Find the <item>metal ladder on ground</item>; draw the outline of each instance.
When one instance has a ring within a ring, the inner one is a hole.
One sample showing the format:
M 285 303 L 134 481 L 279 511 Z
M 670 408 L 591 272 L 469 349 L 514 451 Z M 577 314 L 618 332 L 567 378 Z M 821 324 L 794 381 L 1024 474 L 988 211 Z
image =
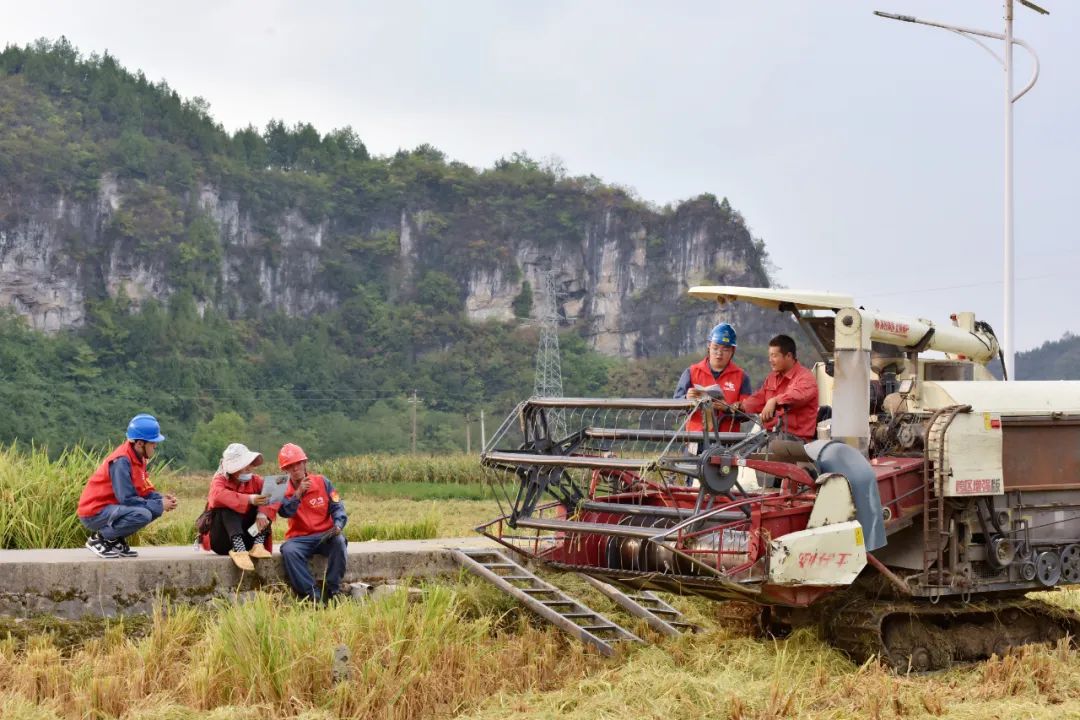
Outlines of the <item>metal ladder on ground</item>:
M 603 654 L 609 656 L 615 654 L 615 644 L 621 642 L 643 642 L 640 638 L 571 597 L 555 586 L 542 580 L 525 567 L 512 560 L 499 550 L 469 550 L 451 549 L 452 556 L 459 564 L 474 574 L 486 580 L 513 597 L 534 612 L 566 632 L 596 647 Z
M 646 590 L 640 590 L 633 594 L 624 593 L 616 587 L 590 576 L 578 573 L 578 576 L 632 615 L 643 619 L 656 631 L 667 636 L 679 636 L 686 632 L 698 632 L 700 627 L 685 620 L 681 613 L 654 593 Z

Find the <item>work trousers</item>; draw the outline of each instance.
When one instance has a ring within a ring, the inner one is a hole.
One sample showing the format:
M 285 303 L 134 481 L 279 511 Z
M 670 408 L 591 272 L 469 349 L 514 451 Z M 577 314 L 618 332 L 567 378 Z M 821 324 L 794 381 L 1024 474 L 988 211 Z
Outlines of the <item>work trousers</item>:
M 80 521 L 87 529 L 98 533 L 105 539 L 110 541 L 119 538 L 126 538 L 149 524 L 154 519 L 151 512 L 148 508 L 114 504 L 109 504 L 97 514 L 89 518 L 80 517 Z
M 245 549 L 249 550 L 253 547 L 254 539 L 247 531 L 255 522 L 260 507 L 252 505 L 242 514 L 231 509 L 223 507 L 211 509 L 211 525 L 209 533 L 210 549 L 220 555 L 224 555 L 233 550 L 232 537 L 239 534 L 243 539 Z
M 286 574 L 292 587 L 297 594 L 317 601 L 324 598 L 328 599 L 338 593 L 345 570 L 347 542 L 343 534 L 325 539 L 323 534 L 296 537 L 286 540 L 280 549 Z M 317 554 L 326 557 L 327 561 L 325 576 L 318 581 L 312 576 L 309 565 L 310 559 Z

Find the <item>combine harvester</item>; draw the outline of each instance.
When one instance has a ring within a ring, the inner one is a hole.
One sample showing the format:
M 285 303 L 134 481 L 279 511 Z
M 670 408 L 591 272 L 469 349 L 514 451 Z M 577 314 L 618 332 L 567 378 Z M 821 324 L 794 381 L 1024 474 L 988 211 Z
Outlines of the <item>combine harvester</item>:
M 742 301 L 793 314 L 827 360 L 814 366 L 820 397 L 818 440 L 806 445 L 762 429 L 758 417 L 742 416 L 744 432 L 715 432 L 724 409 L 706 402 L 652 399 L 533 398 L 516 407 L 484 450 L 481 461 L 504 496 L 503 515 L 478 529 L 522 557 L 554 570 L 576 572 L 661 632 L 674 633 L 690 628 L 653 590 L 758 604 L 762 630 L 778 635 L 802 625 L 820 625 L 823 637 L 860 662 L 875 656 L 899 670 L 927 671 L 1003 653 L 1015 645 L 1056 641 L 1079 632 L 1080 618 L 1024 594 L 1080 582 L 1080 382 L 997 382 L 985 367 L 1000 352 L 992 330 L 969 313 L 957 313 L 949 325 L 861 310 L 849 296 L 739 287 L 695 287 L 689 295 L 724 303 Z M 610 653 L 614 642 L 638 638 L 529 572 L 507 552 L 458 553 L 459 561 L 562 627 Z M 703 431 L 686 431 L 686 419 L 696 409 L 714 416 Z M 553 427 L 566 427 L 565 436 L 551 436 Z

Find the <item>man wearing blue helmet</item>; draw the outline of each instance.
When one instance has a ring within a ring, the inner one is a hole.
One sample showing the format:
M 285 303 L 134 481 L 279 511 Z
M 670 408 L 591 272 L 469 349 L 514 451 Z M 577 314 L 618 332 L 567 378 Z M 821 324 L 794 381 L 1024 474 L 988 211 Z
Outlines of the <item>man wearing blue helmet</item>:
M 156 450 L 157 444 L 165 439 L 156 418 L 147 414 L 138 414 L 129 423 L 125 441 L 110 454 L 90 477 L 81 495 L 78 507 L 78 515 L 82 524 L 93 533 L 86 543 L 86 547 L 103 558 L 134 557 L 138 554 L 127 543 L 126 538 L 178 505 L 175 496 L 157 493 L 148 477 L 146 467 Z
M 737 347 L 734 327 L 725 322 L 717 325 L 711 330 L 708 340 L 708 354 L 702 361 L 691 366 L 684 371 L 675 390 L 674 397 L 699 400 L 708 394 L 723 400 L 730 405 L 751 394 L 753 390 L 751 381 L 747 373 L 732 361 Z M 692 431 L 701 431 L 703 427 L 702 411 L 696 411 L 687 422 L 686 429 Z M 721 431 L 738 431 L 739 424 L 736 418 L 730 416 L 722 419 L 717 428 Z

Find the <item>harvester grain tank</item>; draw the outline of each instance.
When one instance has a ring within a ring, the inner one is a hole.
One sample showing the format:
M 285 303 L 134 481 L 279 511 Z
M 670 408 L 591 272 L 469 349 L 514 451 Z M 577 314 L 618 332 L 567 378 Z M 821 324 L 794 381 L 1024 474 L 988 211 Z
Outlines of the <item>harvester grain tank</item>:
M 822 409 L 817 440 L 806 445 L 762 428 L 757 417 L 743 416 L 742 432 L 717 432 L 718 421 L 691 433 L 685 419 L 696 409 L 718 416 L 728 410 L 706 401 L 618 398 L 531 398 L 517 407 L 485 448 L 482 462 L 503 494 L 504 514 L 480 530 L 512 549 L 557 570 L 577 571 L 619 586 L 746 601 L 761 605 L 761 629 L 778 634 L 803 624 L 820 624 L 824 636 L 859 661 L 876 655 L 898 669 L 934 670 L 955 661 L 984 658 L 1019 644 L 1054 641 L 1080 630 L 1080 618 L 1024 595 L 1080 582 L 1080 382 L 998 382 L 985 365 L 1000 354 L 993 330 L 970 313 L 956 313 L 948 324 L 861 309 L 850 297 L 828 293 L 717 286 L 692 288 L 689 295 L 722 303 L 747 302 L 793 314 L 824 359 L 814 366 Z M 549 419 L 558 413 L 566 434 L 552 435 Z

